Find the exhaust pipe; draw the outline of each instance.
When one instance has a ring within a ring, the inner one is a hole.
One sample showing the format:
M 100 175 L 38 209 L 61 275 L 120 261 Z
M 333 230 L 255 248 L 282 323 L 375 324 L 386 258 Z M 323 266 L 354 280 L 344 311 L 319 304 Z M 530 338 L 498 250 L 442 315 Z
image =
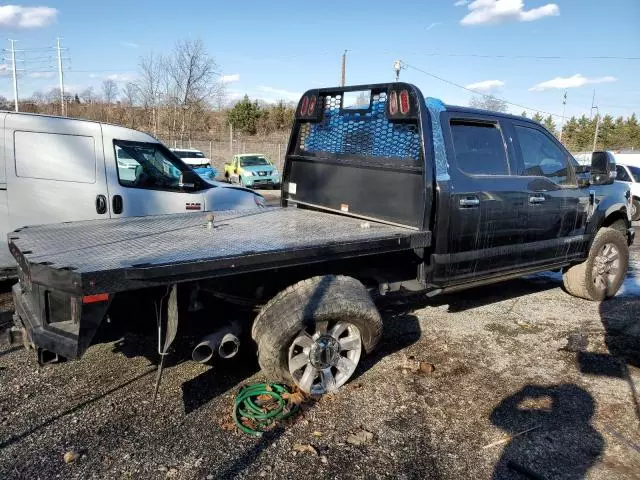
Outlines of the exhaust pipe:
M 240 345 L 240 341 L 238 337 L 240 330 L 238 324 L 234 323 L 233 324 L 224 326 L 203 338 L 195 347 L 192 352 L 192 360 L 199 363 L 205 363 L 211 360 L 216 353 L 221 359 L 229 359 L 233 357 L 238 353 Z

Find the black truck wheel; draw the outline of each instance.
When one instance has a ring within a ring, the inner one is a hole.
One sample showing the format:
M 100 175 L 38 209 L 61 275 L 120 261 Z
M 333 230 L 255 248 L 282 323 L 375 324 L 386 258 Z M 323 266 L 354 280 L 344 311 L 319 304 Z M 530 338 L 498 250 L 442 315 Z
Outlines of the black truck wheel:
M 601 301 L 616 294 L 623 282 L 628 268 L 629 260 L 629 253 L 626 239 L 620 232 L 612 228 L 601 228 L 597 233 L 589 252 L 588 259 L 579 264 L 566 268 L 563 274 L 564 287 L 571 295 L 593 301 Z
M 254 322 L 252 335 L 258 346 L 258 361 L 263 371 L 270 379 L 295 383 L 306 393 L 322 394 L 336 390 L 350 379 L 355 371 L 363 352 L 370 353 L 380 340 L 382 332 L 382 319 L 365 286 L 353 277 L 326 275 L 303 280 L 280 292 L 264 306 Z

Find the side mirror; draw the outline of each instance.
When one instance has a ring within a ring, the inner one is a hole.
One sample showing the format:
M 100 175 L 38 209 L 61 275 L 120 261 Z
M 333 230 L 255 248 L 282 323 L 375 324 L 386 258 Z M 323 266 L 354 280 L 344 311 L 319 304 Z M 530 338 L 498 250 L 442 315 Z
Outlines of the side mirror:
M 180 176 L 179 183 L 179 187 L 185 190 L 194 190 L 199 186 L 200 182 L 200 178 L 197 173 L 192 170 L 187 170 L 182 172 Z
M 602 151 L 594 152 L 593 151 L 590 171 L 591 175 L 591 184 L 596 185 L 603 185 L 612 184 L 616 176 L 616 166 L 615 159 L 610 152 Z

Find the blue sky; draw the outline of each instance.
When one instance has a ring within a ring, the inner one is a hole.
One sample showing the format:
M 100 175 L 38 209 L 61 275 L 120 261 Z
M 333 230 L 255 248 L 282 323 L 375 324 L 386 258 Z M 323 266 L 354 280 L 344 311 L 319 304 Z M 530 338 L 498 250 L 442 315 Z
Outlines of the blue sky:
M 410 66 L 401 72 L 401 79 L 417 84 L 426 95 L 440 97 L 446 102 L 467 105 L 472 93 L 419 72 L 423 70 L 453 82 L 539 110 L 561 114 L 563 91 L 568 90 L 567 115 L 589 113 L 593 88 L 601 112 L 620 116 L 640 111 L 640 0 L 589 1 L 585 0 L 493 0 L 351 1 L 347 2 L 255 1 L 220 2 L 200 0 L 183 0 L 179 3 L 135 0 L 121 1 L 36 0 L 0 2 L 0 45 L 9 48 L 8 38 L 18 39 L 17 48 L 30 49 L 53 46 L 58 34 L 68 51 L 66 81 L 69 90 L 78 91 L 92 84 L 98 89 L 104 77 L 123 82 L 135 78 L 139 57 L 149 52 L 167 53 L 178 38 L 201 38 L 220 66 L 230 99 L 246 93 L 255 98 L 296 100 L 305 89 L 339 84 L 340 58 L 344 49 L 348 49 L 347 84 L 392 81 L 394 60 L 400 59 Z M 53 52 L 30 51 L 24 58 L 40 58 L 40 63 L 31 63 L 20 79 L 21 97 L 56 86 L 57 74 L 49 72 L 56 63 L 45 58 Z M 5 61 L 0 61 L 0 94 L 12 99 L 11 76 Z M 637 59 L 594 59 L 587 56 L 633 57 Z M 564 58 L 512 58 L 516 56 L 560 56 Z M 511 107 L 512 112 L 519 113 L 523 108 Z

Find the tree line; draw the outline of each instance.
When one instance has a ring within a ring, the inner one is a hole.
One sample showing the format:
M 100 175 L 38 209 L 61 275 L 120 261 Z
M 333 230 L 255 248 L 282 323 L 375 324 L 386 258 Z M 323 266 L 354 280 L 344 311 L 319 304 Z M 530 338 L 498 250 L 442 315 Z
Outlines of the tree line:
M 599 122 L 596 149 L 608 150 L 627 149 L 640 149 L 640 124 L 635 113 L 626 118 L 621 116 L 615 118 L 608 114 L 601 117 L 588 118 L 585 114 L 579 117 L 573 116 L 566 120 L 562 129 L 562 135 L 560 135 L 560 124 L 550 115 L 544 116 L 536 111 L 531 118 L 542 125 L 557 137 L 561 139 L 562 143 L 571 151 L 592 151 L 597 121 Z M 509 110 L 506 102 L 491 95 L 485 95 L 481 97 L 473 97 L 470 102 L 470 106 L 505 113 Z M 527 111 L 522 111 L 520 115 L 527 118 Z

